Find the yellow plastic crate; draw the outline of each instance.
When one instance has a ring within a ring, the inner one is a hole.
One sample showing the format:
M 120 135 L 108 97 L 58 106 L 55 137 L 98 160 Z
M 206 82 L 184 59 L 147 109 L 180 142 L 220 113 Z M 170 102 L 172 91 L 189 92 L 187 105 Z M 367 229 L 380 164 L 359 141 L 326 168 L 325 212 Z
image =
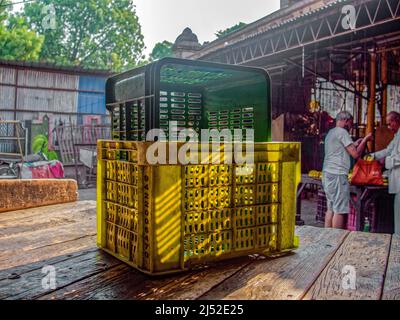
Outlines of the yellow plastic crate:
M 255 165 L 149 165 L 146 160 L 146 153 L 150 144 L 143 142 L 98 141 L 98 245 L 107 252 L 145 273 L 155 275 L 186 271 L 199 264 L 253 254 L 269 255 L 293 249 L 298 246 L 298 240 L 295 236 L 296 192 L 300 179 L 300 143 L 256 143 L 254 153 Z M 223 152 L 220 157 L 224 158 Z

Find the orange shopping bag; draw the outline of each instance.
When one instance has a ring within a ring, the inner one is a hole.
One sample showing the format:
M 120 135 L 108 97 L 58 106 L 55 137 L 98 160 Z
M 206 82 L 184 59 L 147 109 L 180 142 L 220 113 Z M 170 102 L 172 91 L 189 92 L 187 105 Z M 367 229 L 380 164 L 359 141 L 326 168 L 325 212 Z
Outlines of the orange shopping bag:
M 379 162 L 375 160 L 371 161 L 360 159 L 356 164 L 354 168 L 352 177 L 351 184 L 356 185 L 376 185 L 380 186 L 385 184 L 382 176 L 382 168 Z

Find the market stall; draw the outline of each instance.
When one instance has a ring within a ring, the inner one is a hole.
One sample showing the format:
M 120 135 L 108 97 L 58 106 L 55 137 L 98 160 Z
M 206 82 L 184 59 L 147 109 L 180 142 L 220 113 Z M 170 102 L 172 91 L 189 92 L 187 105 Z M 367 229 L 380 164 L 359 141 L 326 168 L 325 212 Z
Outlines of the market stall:
M 361 186 L 351 185 L 350 189 L 351 193 L 350 214 L 349 213 L 347 228 L 351 231 L 369 231 L 375 233 L 393 233 L 393 196 L 389 194 L 387 185 L 377 186 L 369 185 Z M 300 226 L 303 222 L 301 216 L 302 192 L 311 185 L 316 186 L 318 190 L 318 210 L 316 219 L 320 221 L 324 220 L 326 209 L 326 198 L 323 190 L 321 178 L 313 177 L 303 174 L 297 195 L 297 222 Z

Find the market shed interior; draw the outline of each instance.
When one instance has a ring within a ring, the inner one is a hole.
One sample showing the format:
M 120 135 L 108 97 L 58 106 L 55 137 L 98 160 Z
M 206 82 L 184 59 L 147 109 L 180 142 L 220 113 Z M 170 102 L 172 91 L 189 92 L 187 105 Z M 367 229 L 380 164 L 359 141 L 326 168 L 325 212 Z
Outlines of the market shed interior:
M 191 56 L 197 59 L 226 63 L 261 67 L 269 71 L 272 82 L 272 108 L 273 118 L 281 122 L 275 131 L 275 140 L 299 140 L 303 142 L 303 172 L 322 169 L 322 152 L 321 145 L 328 130 L 333 124 L 333 119 L 339 110 L 349 110 L 355 116 L 355 127 L 354 136 L 362 136 L 371 132 L 376 134 L 376 145 L 369 148 L 378 150 L 384 148 L 393 137 L 385 128 L 385 115 L 391 111 L 399 111 L 400 91 L 400 0 L 375 1 L 360 0 L 351 2 L 355 13 L 355 23 L 351 24 L 351 18 L 343 14 L 342 9 L 345 4 L 340 1 L 332 1 L 313 10 L 310 3 L 308 10 L 304 8 L 305 4 L 301 1 L 281 11 L 284 16 L 272 15 L 255 22 L 229 38 L 224 43 L 216 41 Z

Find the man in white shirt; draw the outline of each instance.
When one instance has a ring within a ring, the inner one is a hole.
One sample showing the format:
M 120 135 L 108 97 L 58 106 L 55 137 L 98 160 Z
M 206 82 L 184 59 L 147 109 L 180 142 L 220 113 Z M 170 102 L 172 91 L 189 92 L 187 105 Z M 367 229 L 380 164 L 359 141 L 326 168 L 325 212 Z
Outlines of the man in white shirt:
M 395 133 L 395 137 L 389 145 L 387 149 L 381 151 L 374 154 L 373 155 L 375 159 L 381 160 L 381 161 L 389 171 L 389 193 L 395 195 L 394 211 L 395 217 L 395 234 L 400 234 L 400 113 L 396 112 L 392 112 L 388 114 L 387 119 L 388 127 Z
M 353 117 L 348 111 L 343 111 L 338 114 L 336 120 L 336 128 L 332 129 L 328 134 L 325 141 L 325 156 L 322 181 L 324 190 L 327 198 L 327 202 L 328 210 L 326 214 L 325 227 L 330 228 L 344 229 L 346 227 L 347 215 L 349 214 L 350 194 L 350 185 L 348 180 L 348 176 L 351 165 L 351 161 L 350 156 L 356 159 L 360 158 L 364 152 L 368 141 L 372 141 L 372 134 L 370 134 L 363 139 L 360 139 L 356 142 L 353 141 L 349 133 L 353 126 Z

